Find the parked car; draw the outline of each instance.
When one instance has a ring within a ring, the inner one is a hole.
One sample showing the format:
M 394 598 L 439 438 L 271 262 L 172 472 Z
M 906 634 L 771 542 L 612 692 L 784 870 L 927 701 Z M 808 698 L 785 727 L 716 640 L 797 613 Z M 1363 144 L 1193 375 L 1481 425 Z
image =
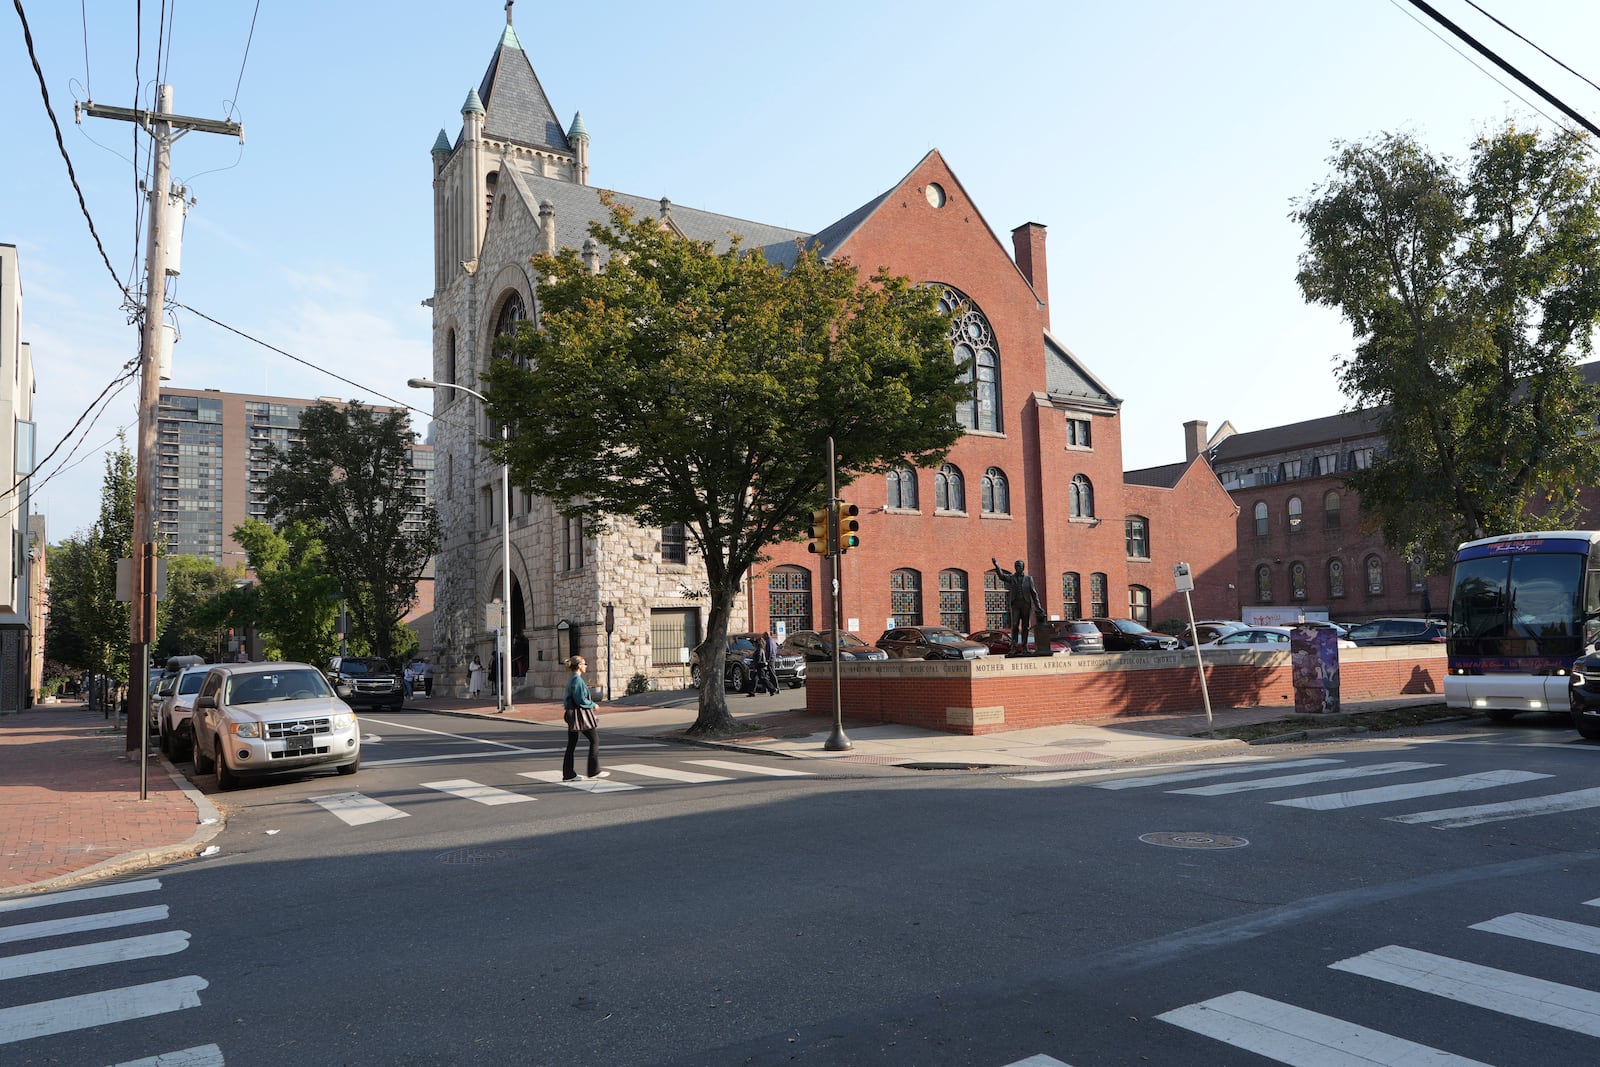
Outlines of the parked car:
M 968 640 L 984 645 L 991 655 L 1002 656 L 1011 654 L 1012 648 L 1012 635 L 1010 630 L 989 629 L 977 631 L 967 635 Z M 1050 654 L 1069 652 L 1069 644 L 1064 640 L 1057 640 L 1053 635 L 1050 641 Z M 1026 640 L 1026 650 L 1028 654 L 1034 654 L 1036 647 L 1036 641 L 1031 633 Z
M 1346 636 L 1358 646 L 1390 645 L 1426 643 L 1442 643 L 1446 640 L 1445 624 L 1439 620 L 1422 618 L 1383 618 L 1353 626 Z
M 1600 740 L 1600 651 L 1578 658 L 1573 664 L 1570 683 L 1571 703 L 1570 715 L 1574 728 L 1587 740 Z M 1491 712 L 1491 718 L 1508 719 L 1509 715 Z
M 811 630 L 791 632 L 779 647 L 780 655 L 799 655 L 808 661 L 832 661 L 831 632 Z M 856 635 L 847 631 L 840 631 L 840 661 L 884 661 L 889 657 L 884 651 L 869 644 Z
M 1125 619 L 1096 618 L 1089 620 L 1100 632 L 1106 652 L 1143 651 L 1168 651 L 1180 649 L 1183 645 L 1176 637 L 1156 633 L 1134 620 Z
M 341 684 L 337 694 L 320 670 L 308 664 L 289 662 L 218 664 L 208 669 L 196 698 L 192 718 L 194 738 L 193 753 L 195 774 L 216 773 L 219 789 L 236 789 L 242 777 L 332 768 L 342 775 L 354 774 L 360 766 L 360 735 L 355 713 L 342 698 L 350 688 Z
M 196 655 L 170 656 L 162 668 L 151 668 L 149 687 L 147 691 L 147 707 L 150 723 L 149 736 L 152 740 L 158 737 L 160 730 L 160 701 L 169 695 L 178 677 L 185 668 L 205 664 L 203 657 Z
M 394 711 L 402 708 L 405 697 L 403 676 L 380 657 L 364 656 L 336 656 L 330 659 L 326 673 L 329 681 L 336 686 L 342 683 L 349 686 L 351 693 L 344 699 L 353 707 L 376 707 Z
M 1199 643 L 1203 646 L 1212 643 L 1224 635 L 1248 628 L 1244 623 L 1231 621 L 1197 621 L 1192 630 L 1187 623 L 1167 632 L 1176 637 L 1185 647 L 1192 646 L 1195 642 L 1194 634 L 1198 634 Z
M 729 634 L 724 664 L 724 685 L 730 691 L 742 691 L 749 687 L 753 666 L 755 643 L 762 635 L 754 633 Z M 773 666 L 779 684 L 793 689 L 805 685 L 807 672 L 805 656 L 786 652 L 780 647 L 777 659 Z M 691 680 L 696 689 L 700 687 L 702 679 L 699 647 L 691 653 Z
M 957 631 L 943 625 L 895 627 L 887 631 L 878 639 L 877 644 L 892 659 L 934 659 L 967 660 L 986 657 L 990 654 L 987 646 L 968 639 Z
M 163 681 L 163 692 L 156 706 L 160 750 L 174 762 L 188 759 L 193 747 L 193 734 L 192 717 L 194 702 L 209 667 L 203 663 L 183 668 L 179 675 Z

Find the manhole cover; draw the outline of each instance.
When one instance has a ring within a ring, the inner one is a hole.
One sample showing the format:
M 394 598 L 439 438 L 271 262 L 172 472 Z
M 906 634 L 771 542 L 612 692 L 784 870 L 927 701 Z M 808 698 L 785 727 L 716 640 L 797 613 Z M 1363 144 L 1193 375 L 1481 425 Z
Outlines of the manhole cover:
M 453 865 L 474 865 L 498 861 L 506 858 L 509 853 L 504 849 L 463 848 L 441 853 L 436 858 L 438 862 Z
M 1143 835 L 1139 838 L 1142 842 L 1165 847 L 1196 849 L 1224 849 L 1242 847 L 1248 845 L 1248 840 L 1242 837 L 1202 832 L 1157 832 Z

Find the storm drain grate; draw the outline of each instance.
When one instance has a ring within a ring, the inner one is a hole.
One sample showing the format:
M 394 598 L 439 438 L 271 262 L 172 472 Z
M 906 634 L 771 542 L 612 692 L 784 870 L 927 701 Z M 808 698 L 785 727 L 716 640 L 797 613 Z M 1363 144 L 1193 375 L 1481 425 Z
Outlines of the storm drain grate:
M 1143 835 L 1138 839 L 1143 842 L 1164 847 L 1196 849 L 1225 849 L 1241 847 L 1248 845 L 1248 840 L 1241 837 L 1201 832 L 1156 832 Z
M 510 854 L 506 849 L 462 848 L 445 852 L 436 856 L 436 861 L 449 865 L 476 865 L 504 860 Z

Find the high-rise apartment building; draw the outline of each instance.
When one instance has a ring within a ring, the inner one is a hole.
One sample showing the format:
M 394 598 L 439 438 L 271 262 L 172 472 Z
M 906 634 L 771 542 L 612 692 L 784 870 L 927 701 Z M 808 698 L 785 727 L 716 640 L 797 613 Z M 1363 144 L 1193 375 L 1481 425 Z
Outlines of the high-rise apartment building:
M 300 417 L 318 401 L 206 390 L 162 388 L 159 399 L 155 527 L 171 553 L 206 557 L 223 566 L 245 562 L 244 550 L 232 537 L 232 529 L 248 519 L 268 520 L 264 482 L 270 470 L 269 447 L 285 451 L 300 441 Z M 432 500 L 433 446 L 414 442 L 410 448 L 412 488 L 419 506 Z M 374 405 L 372 410 L 384 414 L 395 409 Z M 345 403 L 334 398 L 319 398 L 340 407 Z

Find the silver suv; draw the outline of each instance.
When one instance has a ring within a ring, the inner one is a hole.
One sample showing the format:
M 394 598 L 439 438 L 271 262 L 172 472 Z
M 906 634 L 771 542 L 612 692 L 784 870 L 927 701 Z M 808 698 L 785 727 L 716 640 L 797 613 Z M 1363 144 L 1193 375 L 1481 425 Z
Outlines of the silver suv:
M 267 662 L 217 665 L 208 670 L 195 699 L 193 722 L 195 774 L 216 773 L 219 789 L 236 789 L 241 777 L 332 768 L 345 776 L 359 769 L 360 736 L 355 714 L 316 667 L 301 663 Z

